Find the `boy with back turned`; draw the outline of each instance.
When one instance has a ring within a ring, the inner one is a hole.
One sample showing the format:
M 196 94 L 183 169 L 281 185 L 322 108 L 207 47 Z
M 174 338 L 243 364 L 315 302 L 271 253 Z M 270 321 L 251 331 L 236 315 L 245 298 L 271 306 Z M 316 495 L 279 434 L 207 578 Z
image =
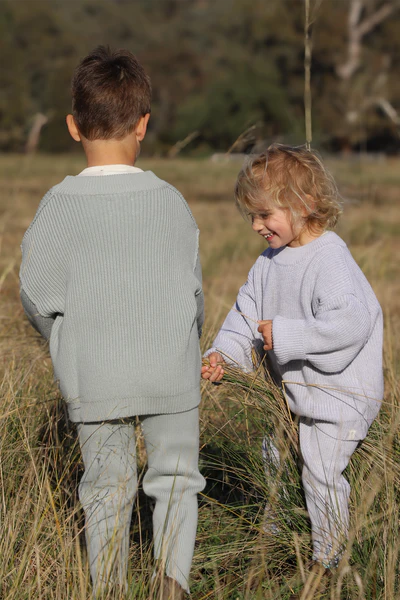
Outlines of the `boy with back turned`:
M 137 486 L 134 416 L 139 416 L 147 449 L 148 469 L 143 481 L 144 492 L 156 501 L 153 515 L 154 555 L 162 578 L 162 598 L 185 598 L 197 526 L 197 495 L 205 486 L 198 468 L 198 418 L 200 366 L 199 339 L 204 316 L 198 245 L 198 229 L 187 204 L 177 190 L 151 173 L 134 167 L 150 116 L 151 87 L 146 73 L 131 53 L 99 47 L 79 63 L 72 81 L 73 114 L 67 116 L 67 125 L 72 138 L 82 143 L 89 166 L 77 176 L 68 176 L 45 195 L 22 243 L 21 300 L 32 325 L 50 342 L 50 353 L 60 389 L 67 402 L 70 419 L 76 423 L 85 470 L 78 491 L 85 514 L 87 548 L 95 597 L 113 590 L 123 594 L 127 589 L 127 566 L 130 522 Z

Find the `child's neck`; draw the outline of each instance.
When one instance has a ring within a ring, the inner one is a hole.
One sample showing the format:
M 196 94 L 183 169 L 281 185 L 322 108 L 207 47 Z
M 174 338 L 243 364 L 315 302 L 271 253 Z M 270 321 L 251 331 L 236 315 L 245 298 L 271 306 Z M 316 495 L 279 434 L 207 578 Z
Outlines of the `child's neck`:
M 322 236 L 325 232 L 325 230 L 310 230 L 307 228 L 300 232 L 300 233 L 296 239 L 288 246 L 293 248 L 303 246 L 313 241 Z
M 139 152 L 139 144 L 134 136 L 128 136 L 122 140 L 111 139 L 109 140 L 103 140 L 85 141 L 83 144 L 87 160 L 87 167 L 110 165 L 115 164 L 122 164 L 134 166 Z

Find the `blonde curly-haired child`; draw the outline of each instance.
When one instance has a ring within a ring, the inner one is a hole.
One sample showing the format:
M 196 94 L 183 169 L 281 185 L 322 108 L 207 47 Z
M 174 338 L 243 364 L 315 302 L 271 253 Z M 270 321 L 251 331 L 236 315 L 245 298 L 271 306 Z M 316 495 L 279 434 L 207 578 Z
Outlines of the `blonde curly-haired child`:
M 252 158 L 239 174 L 235 190 L 236 202 L 242 213 L 251 220 L 253 230 L 265 239 L 269 247 L 259 257 L 250 271 L 246 283 L 240 288 L 235 305 L 226 318 L 211 348 L 205 353 L 210 363 L 202 366 L 202 377 L 212 382 L 220 381 L 224 374 L 224 362 L 239 365 L 246 370 L 252 370 L 251 350 L 260 342 L 267 353 L 272 375 L 284 383 L 290 409 L 299 419 L 300 452 L 303 460 L 302 480 L 312 528 L 313 560 L 329 569 L 338 564 L 348 533 L 350 485 L 342 474 L 360 441 L 365 437 L 371 424 L 378 413 L 383 394 L 382 351 L 382 311 L 371 287 L 341 238 L 332 231 L 341 212 L 341 203 L 335 182 L 315 153 L 304 148 L 273 144 L 265 154 Z

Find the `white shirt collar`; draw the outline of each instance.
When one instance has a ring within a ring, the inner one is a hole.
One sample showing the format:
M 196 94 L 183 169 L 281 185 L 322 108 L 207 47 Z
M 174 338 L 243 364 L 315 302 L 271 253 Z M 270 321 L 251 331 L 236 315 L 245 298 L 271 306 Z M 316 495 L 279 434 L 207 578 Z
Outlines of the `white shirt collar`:
M 126 173 L 139 173 L 144 171 L 137 167 L 129 165 L 121 164 L 111 164 L 109 165 L 93 166 L 84 169 L 78 176 L 97 176 L 112 175 Z

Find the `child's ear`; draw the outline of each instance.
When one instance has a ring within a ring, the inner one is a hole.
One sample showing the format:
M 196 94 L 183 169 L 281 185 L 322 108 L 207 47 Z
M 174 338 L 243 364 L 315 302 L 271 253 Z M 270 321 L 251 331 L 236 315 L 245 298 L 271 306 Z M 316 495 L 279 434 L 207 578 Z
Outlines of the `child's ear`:
M 147 115 L 142 116 L 139 120 L 135 130 L 135 134 L 138 141 L 141 142 L 144 138 L 146 134 L 147 129 L 147 125 L 150 117 L 150 113 L 145 114 Z
M 68 130 L 71 136 L 74 140 L 78 142 L 81 141 L 81 136 L 75 122 L 75 120 L 72 114 L 68 114 L 66 117 L 66 122 Z

